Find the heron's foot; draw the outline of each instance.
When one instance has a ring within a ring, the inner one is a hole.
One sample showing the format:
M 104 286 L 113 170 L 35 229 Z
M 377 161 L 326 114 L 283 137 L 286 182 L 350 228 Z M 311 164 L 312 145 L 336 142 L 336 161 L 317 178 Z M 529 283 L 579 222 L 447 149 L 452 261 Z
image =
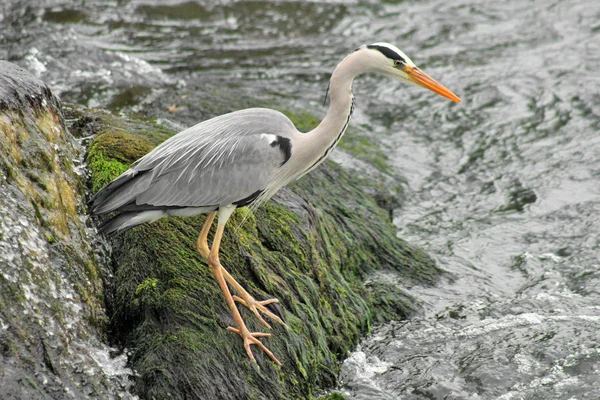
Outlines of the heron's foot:
M 255 358 L 250 347 L 252 345 L 256 345 L 262 349 L 276 364 L 280 366 L 282 365 L 279 361 L 274 355 L 258 338 L 263 337 L 269 337 L 272 335 L 268 333 L 254 332 L 249 332 L 245 325 L 241 324 L 239 328 L 228 327 L 227 330 L 233 332 L 237 334 L 242 338 L 244 343 L 244 347 L 249 357 L 252 361 L 256 362 Z
M 265 315 L 284 326 L 288 327 L 283 320 L 278 316 L 265 307 L 266 305 L 280 302 L 276 299 L 271 299 L 260 301 L 255 300 L 229 273 L 229 272 L 222 267 L 222 272 L 226 281 L 232 286 L 239 295 L 240 296 L 233 296 L 234 300 L 244 305 L 252 311 L 263 325 L 269 328 L 272 328 L 262 317 L 261 313 Z
M 273 320 L 284 326 L 287 326 L 283 320 L 278 316 L 272 312 L 268 308 L 264 307 L 269 304 L 277 303 L 280 301 L 276 299 L 271 299 L 260 301 L 256 300 L 244 290 L 242 292 L 238 291 L 242 297 L 234 295 L 233 298 L 236 302 L 238 302 L 242 304 L 252 311 L 263 325 L 271 329 L 271 327 L 262 317 L 261 313 L 267 316 Z

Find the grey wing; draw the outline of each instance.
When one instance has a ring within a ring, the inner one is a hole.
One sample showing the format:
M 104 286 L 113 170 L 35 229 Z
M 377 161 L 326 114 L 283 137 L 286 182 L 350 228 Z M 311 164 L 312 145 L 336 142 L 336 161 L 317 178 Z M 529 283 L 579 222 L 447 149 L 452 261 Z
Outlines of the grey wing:
M 243 205 L 245 200 L 257 195 L 266 188 L 279 167 L 286 162 L 291 153 L 291 136 L 295 134 L 295 127 L 284 115 L 273 110 L 259 109 L 249 109 L 225 115 L 203 122 L 176 135 L 133 164 L 131 168 L 100 191 L 90 200 L 92 213 L 100 214 L 115 211 L 130 211 L 142 209 L 215 206 L 231 204 Z
M 261 135 L 248 135 L 232 140 L 221 148 L 206 148 L 189 154 L 189 158 L 172 163 L 166 162 L 164 167 L 159 165 L 153 173 L 154 177 L 148 188 L 137 196 L 136 203 L 158 206 L 177 207 L 194 207 L 232 204 L 240 202 L 265 189 L 276 170 L 283 161 L 283 153 L 270 144 L 276 139 L 271 135 L 263 134 Z

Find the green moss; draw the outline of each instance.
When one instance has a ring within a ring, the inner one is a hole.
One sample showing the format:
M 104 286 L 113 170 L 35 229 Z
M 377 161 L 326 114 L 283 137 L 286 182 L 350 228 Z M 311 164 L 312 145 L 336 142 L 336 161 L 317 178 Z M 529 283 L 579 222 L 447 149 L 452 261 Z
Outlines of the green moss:
M 307 112 L 296 113 L 290 110 L 281 110 L 281 112 L 289 118 L 294 124 L 299 131 L 303 132 L 307 132 L 313 129 L 320 123 L 320 119 L 319 119 L 312 114 Z
M 417 299 L 404 292 L 395 285 L 383 282 L 371 282 L 367 285 L 373 306 L 374 314 L 373 318 L 375 323 L 381 324 L 389 321 L 395 319 L 399 320 L 408 318 L 418 303 Z
M 90 146 L 90 152 L 100 152 L 121 163 L 129 164 L 133 161 L 141 157 L 150 151 L 154 147 L 148 139 L 142 136 L 118 131 L 108 130 L 95 138 Z
M 344 136 L 343 140 L 339 142 L 339 147 L 347 151 L 355 157 L 373 166 L 382 173 L 389 174 L 393 172 L 386 153 L 381 142 L 373 137 L 365 136 L 354 132 L 350 132 Z
M 159 283 L 158 279 L 154 278 L 146 278 L 143 282 L 138 285 L 135 291 L 136 304 L 153 306 L 159 304 L 161 300 L 163 301 L 166 299 L 161 299 L 160 292 L 158 285 Z
M 141 293 L 145 292 L 149 292 L 148 291 L 152 292 L 156 290 L 158 284 L 158 280 L 154 278 L 147 278 L 146 280 L 139 285 L 136 289 L 135 293 L 138 297 Z
M 83 118 L 74 123 L 82 130 L 86 122 L 99 124 L 100 132 L 91 143 L 86 158 L 91 174 L 91 191 L 95 193 L 115 178 L 127 170 L 132 162 L 149 152 L 156 144 L 161 142 L 171 135 L 171 131 L 157 124 L 153 124 L 140 129 L 138 124 L 135 128 L 117 119 L 113 115 L 96 112 L 96 118 Z M 124 133 L 126 128 L 131 128 L 132 133 Z
M 105 158 L 102 150 L 99 150 L 99 147 L 91 147 L 87 157 L 88 166 L 92 174 L 91 183 L 91 187 L 92 193 L 96 193 L 115 178 L 127 170 L 129 167 L 125 164 L 112 158 Z

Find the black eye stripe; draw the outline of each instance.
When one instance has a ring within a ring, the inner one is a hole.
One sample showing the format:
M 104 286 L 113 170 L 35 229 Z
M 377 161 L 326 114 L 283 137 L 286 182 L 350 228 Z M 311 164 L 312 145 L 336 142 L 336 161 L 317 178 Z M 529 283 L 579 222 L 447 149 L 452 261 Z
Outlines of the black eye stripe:
M 383 54 L 385 56 L 395 61 L 399 61 L 402 63 L 406 63 L 406 60 L 401 56 L 397 53 L 391 49 L 385 46 L 372 45 L 368 45 L 367 48 L 377 50 Z

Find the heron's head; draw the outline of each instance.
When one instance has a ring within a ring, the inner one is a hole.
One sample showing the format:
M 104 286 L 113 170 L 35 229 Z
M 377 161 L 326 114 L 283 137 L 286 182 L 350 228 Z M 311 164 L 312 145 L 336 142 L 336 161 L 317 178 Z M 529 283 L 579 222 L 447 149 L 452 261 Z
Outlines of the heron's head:
M 392 78 L 412 84 L 418 85 L 431 90 L 447 98 L 456 102 L 461 102 L 460 98 L 417 67 L 410 58 L 395 46 L 388 43 L 381 42 L 363 46 L 356 50 L 361 53 L 361 58 L 364 62 L 365 72 L 371 71 L 380 73 Z

